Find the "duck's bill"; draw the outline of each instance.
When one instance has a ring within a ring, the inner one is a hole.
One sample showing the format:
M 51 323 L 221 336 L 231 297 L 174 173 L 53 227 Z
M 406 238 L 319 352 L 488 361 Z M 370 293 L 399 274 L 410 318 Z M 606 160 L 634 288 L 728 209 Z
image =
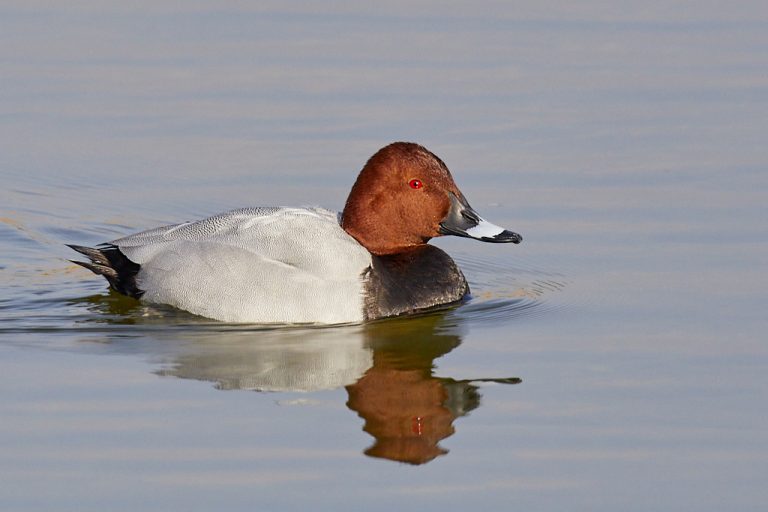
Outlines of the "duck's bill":
M 479 216 L 463 197 L 459 198 L 453 192 L 449 193 L 451 205 L 448 213 L 439 226 L 439 232 L 444 235 L 452 235 L 476 239 L 484 242 L 501 243 L 519 243 L 523 240 L 520 235 L 491 223 Z

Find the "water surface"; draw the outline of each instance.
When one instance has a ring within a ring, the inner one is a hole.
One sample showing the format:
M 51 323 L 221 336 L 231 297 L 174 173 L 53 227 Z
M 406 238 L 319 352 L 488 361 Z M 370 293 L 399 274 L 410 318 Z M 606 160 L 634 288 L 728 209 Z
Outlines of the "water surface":
M 199 2 L 184 3 L 6 2 L 0 9 L 0 179 L 0 507 L 4 510 L 354 510 L 429 509 L 626 510 L 763 510 L 768 498 L 765 314 L 768 252 L 768 151 L 764 145 L 768 122 L 768 11 L 759 1 L 713 6 L 651 2 L 640 6 L 554 3 L 538 8 L 490 2 L 359 7 Z M 193 219 L 235 207 L 262 205 L 319 205 L 340 210 L 357 172 L 374 151 L 395 139 L 421 142 L 444 159 L 471 204 L 488 219 L 524 235 L 521 246 L 504 246 L 447 238 L 434 242 L 456 258 L 474 291 L 466 305 L 418 317 L 339 327 L 279 329 L 216 323 L 168 308 L 144 305 L 108 292 L 104 282 L 66 260 L 75 256 L 64 243 L 95 244 L 151 227 Z

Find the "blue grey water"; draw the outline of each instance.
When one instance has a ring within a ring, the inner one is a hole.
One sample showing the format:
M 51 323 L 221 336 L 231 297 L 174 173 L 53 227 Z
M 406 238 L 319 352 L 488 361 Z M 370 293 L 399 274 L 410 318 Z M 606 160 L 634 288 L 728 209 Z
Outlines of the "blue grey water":
M 7 2 L 0 7 L 0 509 L 9 511 L 184 510 L 595 510 L 759 511 L 768 504 L 768 346 L 766 342 L 768 281 L 768 9 L 763 2 L 547 2 L 538 6 L 498 2 L 387 2 L 376 7 L 306 2 Z M 468 304 L 433 315 L 357 326 L 281 329 L 222 325 L 163 307 L 150 307 L 108 293 L 104 281 L 71 263 L 66 243 L 95 244 L 158 225 L 190 220 L 236 207 L 263 205 L 319 205 L 340 210 L 360 166 L 378 148 L 397 139 L 420 142 L 443 158 L 472 205 L 488 219 L 524 235 L 519 247 L 454 239 L 435 240 L 461 264 L 474 291 Z

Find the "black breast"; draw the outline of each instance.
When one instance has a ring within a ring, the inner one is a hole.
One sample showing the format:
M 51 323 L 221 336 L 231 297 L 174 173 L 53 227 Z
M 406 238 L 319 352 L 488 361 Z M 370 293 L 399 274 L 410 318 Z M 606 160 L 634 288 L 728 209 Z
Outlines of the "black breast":
M 463 274 L 450 256 L 440 249 L 431 245 L 425 245 L 408 251 L 392 255 L 378 256 L 374 255 L 371 266 L 364 275 L 365 289 L 365 319 L 369 320 L 411 313 L 459 301 L 469 293 L 469 287 Z

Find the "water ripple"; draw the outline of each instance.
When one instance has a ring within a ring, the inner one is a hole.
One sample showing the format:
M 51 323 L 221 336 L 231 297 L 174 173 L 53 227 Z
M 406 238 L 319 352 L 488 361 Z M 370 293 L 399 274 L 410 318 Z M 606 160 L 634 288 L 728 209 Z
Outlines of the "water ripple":
M 473 293 L 468 303 L 454 311 L 453 316 L 458 319 L 472 321 L 505 321 L 513 318 L 539 316 L 568 306 L 561 294 L 568 284 L 568 279 L 564 274 L 520 259 L 501 260 L 467 255 L 458 255 L 455 259 L 464 272 Z

